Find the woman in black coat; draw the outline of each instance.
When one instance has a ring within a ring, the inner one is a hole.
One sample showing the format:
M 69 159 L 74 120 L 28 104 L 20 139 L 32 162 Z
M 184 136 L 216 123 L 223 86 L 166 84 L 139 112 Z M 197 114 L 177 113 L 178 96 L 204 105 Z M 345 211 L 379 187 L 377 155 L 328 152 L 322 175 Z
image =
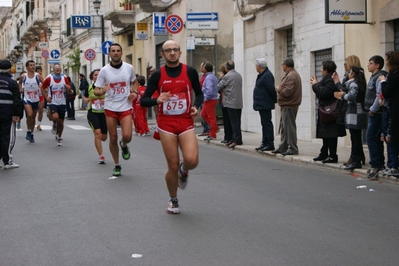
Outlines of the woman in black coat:
M 399 154 L 399 51 L 390 51 L 385 54 L 386 58 L 386 65 L 389 69 L 389 73 L 387 77 L 383 76 L 380 76 L 379 79 L 381 82 L 382 93 L 383 97 L 389 101 L 390 117 L 389 129 L 388 129 L 390 137 L 388 145 L 391 145 L 388 149 L 388 155 L 391 160 L 392 167 L 398 172 L 399 164 L 398 156 Z
M 321 149 L 318 157 L 313 158 L 314 161 L 322 161 L 322 163 L 337 163 L 338 161 L 337 149 L 338 137 L 346 136 L 345 126 L 334 121 L 327 123 L 321 123 L 318 114 L 316 133 L 316 138 L 323 138 L 323 145 Z M 323 107 L 331 104 L 337 100 L 334 97 L 334 92 L 337 91 L 336 87 L 332 78 L 332 76 L 335 72 L 337 67 L 334 61 L 327 60 L 322 63 L 322 69 L 321 69 L 323 78 L 319 81 L 317 81 L 316 77 L 312 77 L 311 80 L 312 88 L 315 94 L 319 101 L 319 105 Z

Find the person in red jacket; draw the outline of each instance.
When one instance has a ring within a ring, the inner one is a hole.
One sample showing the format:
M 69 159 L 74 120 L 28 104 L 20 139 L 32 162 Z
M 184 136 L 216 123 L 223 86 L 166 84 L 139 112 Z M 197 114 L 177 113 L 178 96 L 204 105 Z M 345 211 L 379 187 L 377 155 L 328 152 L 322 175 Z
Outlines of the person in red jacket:
M 150 135 L 150 131 L 148 126 L 147 115 L 147 108 L 140 105 L 140 100 L 142 96 L 143 96 L 146 89 L 145 82 L 145 77 L 143 76 L 138 76 L 137 79 L 139 85 L 137 90 L 138 94 L 133 100 L 132 102 L 133 108 L 133 116 L 132 114 L 135 130 L 135 134 L 141 136 L 148 136 Z

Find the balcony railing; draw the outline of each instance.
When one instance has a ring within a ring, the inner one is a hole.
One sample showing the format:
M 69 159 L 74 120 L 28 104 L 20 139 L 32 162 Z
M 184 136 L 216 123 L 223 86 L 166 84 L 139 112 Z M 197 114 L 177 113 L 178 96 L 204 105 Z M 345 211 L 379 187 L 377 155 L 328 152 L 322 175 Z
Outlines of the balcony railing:
M 46 10 L 43 8 L 35 8 L 32 12 L 27 18 L 24 24 L 21 26 L 20 31 L 21 36 L 23 36 L 29 31 L 31 31 L 38 27 L 36 27 L 36 25 L 38 26 L 41 24 L 45 24 L 46 22 Z

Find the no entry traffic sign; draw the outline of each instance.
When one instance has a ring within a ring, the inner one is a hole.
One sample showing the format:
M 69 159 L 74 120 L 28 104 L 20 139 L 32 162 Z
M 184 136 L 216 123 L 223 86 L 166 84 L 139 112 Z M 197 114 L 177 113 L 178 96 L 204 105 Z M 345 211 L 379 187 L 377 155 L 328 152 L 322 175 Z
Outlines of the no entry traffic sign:
M 168 32 L 172 34 L 176 34 L 180 32 L 183 28 L 184 24 L 182 18 L 177 15 L 172 14 L 168 16 L 165 21 L 165 27 Z
M 94 60 L 96 56 L 96 52 L 92 49 L 90 48 L 86 50 L 84 54 L 85 58 L 90 61 Z

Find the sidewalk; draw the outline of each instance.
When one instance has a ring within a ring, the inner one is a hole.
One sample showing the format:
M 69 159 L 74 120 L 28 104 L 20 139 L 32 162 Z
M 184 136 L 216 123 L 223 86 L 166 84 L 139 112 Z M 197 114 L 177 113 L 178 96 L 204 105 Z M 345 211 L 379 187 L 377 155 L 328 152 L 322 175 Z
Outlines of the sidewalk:
M 256 151 L 255 148 L 259 146 L 262 138 L 261 133 L 246 132 L 242 132 L 243 145 L 238 145 L 234 148 L 237 150 L 269 157 L 273 159 L 278 159 L 290 162 L 297 163 L 307 164 L 322 168 L 330 168 L 350 174 L 351 172 L 343 169 L 344 168 L 343 163 L 349 159 L 350 155 L 350 146 L 339 146 L 337 151 L 338 155 L 338 163 L 325 164 L 313 161 L 313 158 L 319 155 L 322 144 L 303 141 L 298 141 L 299 155 L 289 156 L 283 156 L 280 154 L 274 155 L 271 151 L 261 152 Z M 367 145 L 364 145 L 364 152 L 366 156 L 366 163 L 362 169 L 355 169 L 352 174 L 355 176 L 360 175 L 363 177 L 367 178 L 367 171 L 370 167 L 369 162 Z M 224 131 L 222 128 L 217 135 L 217 139 L 209 142 L 210 145 L 222 146 L 228 149 L 222 142 L 224 135 Z M 386 180 L 398 181 L 398 178 L 391 176 L 384 176 L 381 172 L 378 178 Z M 276 135 L 274 143 L 276 148 L 277 148 L 280 141 L 280 136 Z M 201 137 L 197 135 L 198 142 L 208 143 L 202 139 L 206 138 L 201 136 Z M 200 124 L 195 127 L 201 127 Z

